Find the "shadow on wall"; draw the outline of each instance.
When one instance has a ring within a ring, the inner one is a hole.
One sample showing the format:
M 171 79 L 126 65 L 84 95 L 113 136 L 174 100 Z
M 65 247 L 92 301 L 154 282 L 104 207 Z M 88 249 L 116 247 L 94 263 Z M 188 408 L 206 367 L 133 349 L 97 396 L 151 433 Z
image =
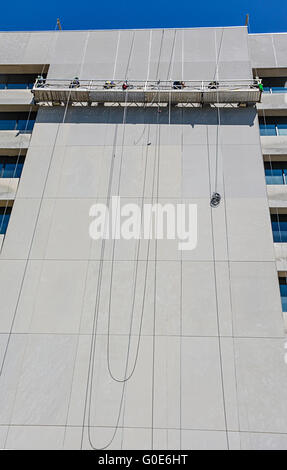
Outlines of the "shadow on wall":
M 218 114 L 216 108 L 179 108 L 172 106 L 170 112 L 168 108 L 162 108 L 158 113 L 158 107 L 150 108 L 128 107 L 125 117 L 124 114 L 124 108 L 120 106 L 106 106 L 100 105 L 91 107 L 73 106 L 68 109 L 65 119 L 65 123 L 77 123 L 81 124 L 88 123 L 102 123 L 121 124 L 124 122 L 128 124 L 155 124 L 190 125 L 217 125 L 218 121 Z M 250 107 L 246 108 L 220 108 L 220 119 L 221 125 L 245 125 L 253 126 L 257 113 L 256 107 Z M 63 121 L 64 107 L 46 107 L 40 109 L 37 116 L 37 123 L 58 123 Z

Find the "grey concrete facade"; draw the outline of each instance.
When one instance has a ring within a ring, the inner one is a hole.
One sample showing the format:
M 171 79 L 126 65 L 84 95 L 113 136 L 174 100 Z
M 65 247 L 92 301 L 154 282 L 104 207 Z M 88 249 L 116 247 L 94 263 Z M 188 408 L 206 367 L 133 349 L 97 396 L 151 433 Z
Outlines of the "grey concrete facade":
M 31 138 L 23 136 L 28 149 L 23 172 L 17 190 L 11 217 L 0 254 L 0 356 L 3 366 L 0 381 L 0 446 L 10 449 L 89 449 L 93 448 L 132 449 L 287 449 L 287 377 L 284 359 L 284 328 L 256 108 L 221 107 L 219 123 L 217 108 L 171 108 L 158 113 L 157 108 L 128 108 L 125 115 L 123 107 L 74 107 L 40 107 Z M 287 67 L 287 35 L 248 35 L 245 27 L 188 29 L 9 33 L 0 33 L 0 65 L 49 64 L 49 77 L 57 78 L 108 79 L 173 80 L 250 79 L 254 68 Z M 96 202 L 106 202 L 112 161 L 114 160 L 112 194 L 119 194 L 125 202 L 151 201 L 153 194 L 153 174 L 156 167 L 158 203 L 192 202 L 198 204 L 198 245 L 194 251 L 179 252 L 176 240 L 141 242 L 138 257 L 136 241 L 117 241 L 113 258 L 113 242 L 108 240 L 102 257 L 101 242 L 89 239 L 89 207 Z M 124 377 L 127 353 L 129 370 L 135 362 L 134 374 L 124 385 L 112 379 L 107 366 L 107 343 L 112 371 L 117 378 Z M 20 136 L 0 131 L 0 148 L 17 147 Z M 217 178 L 222 201 L 218 209 L 211 209 L 209 201 Z M 132 331 L 129 343 L 129 334 L 135 265 L 138 271 Z M 102 278 L 97 321 L 97 335 L 93 335 L 98 277 Z M 89 366 L 95 341 L 93 377 L 93 387 L 89 386 Z M 22 94 L 18 105 L 28 105 L 28 98 Z M 110 330 L 108 335 L 108 304 L 111 303 Z M 145 287 L 146 291 L 141 328 L 141 307 Z M 6 104 L 6 97 L 0 92 L 0 107 Z M 143 189 L 145 161 L 147 176 L 145 193 Z M 113 264 L 114 281 L 111 289 L 110 278 Z M 16 95 L 10 101 L 15 106 Z

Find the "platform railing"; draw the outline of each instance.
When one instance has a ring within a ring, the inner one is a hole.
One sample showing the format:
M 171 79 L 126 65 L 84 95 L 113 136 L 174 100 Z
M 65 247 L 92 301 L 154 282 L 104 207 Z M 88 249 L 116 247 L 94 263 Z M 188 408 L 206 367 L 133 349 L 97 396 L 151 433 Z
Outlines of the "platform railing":
M 200 81 L 192 80 L 187 80 L 183 82 L 171 80 L 150 81 L 136 80 L 80 80 L 78 81 L 66 79 L 42 79 L 38 78 L 35 83 L 32 91 L 40 89 L 51 90 L 81 90 L 89 92 L 103 90 L 123 90 L 123 84 L 127 85 L 126 89 L 129 91 L 131 90 L 152 91 L 165 91 L 172 90 L 173 92 L 180 91 L 203 91 L 201 92 L 220 90 L 231 91 L 257 89 L 261 86 L 261 79 L 220 80 L 204 80 Z

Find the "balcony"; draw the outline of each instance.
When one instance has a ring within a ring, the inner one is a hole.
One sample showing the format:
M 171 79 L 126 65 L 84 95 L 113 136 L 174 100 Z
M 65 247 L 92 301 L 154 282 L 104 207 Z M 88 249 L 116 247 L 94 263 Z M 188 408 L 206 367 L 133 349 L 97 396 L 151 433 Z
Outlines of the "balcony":
M 238 81 L 234 80 L 211 81 L 187 81 L 182 84 L 182 82 L 166 81 L 128 81 L 126 90 L 123 88 L 125 82 L 122 80 L 117 80 L 110 82 L 106 82 L 102 80 L 82 80 L 75 83 L 73 81 L 60 79 L 49 79 L 36 82 L 32 90 L 34 97 L 35 103 L 42 104 L 52 103 L 63 104 L 68 102 L 93 103 L 106 103 L 110 102 L 125 103 L 145 103 L 149 104 L 160 103 L 172 104 L 187 103 L 193 104 L 197 103 L 202 104 L 231 103 L 247 103 L 254 104 L 260 102 L 262 91 L 259 89 L 260 81 L 247 79 Z
M 29 146 L 30 141 L 31 137 L 31 133 L 23 133 L 16 130 L 12 131 L 4 131 L 0 130 L 0 148 L 7 149 L 27 149 Z
M 274 243 L 275 256 L 277 271 L 287 271 L 287 243 Z
M 279 135 L 277 136 L 261 136 L 261 141 L 262 151 L 263 155 L 287 155 L 287 135 Z
M 11 109 L 15 108 L 20 111 L 21 110 L 26 110 L 33 102 L 33 97 L 30 89 L 0 89 L 0 107 L 4 109 L 9 107 Z
M 285 88 L 286 92 L 265 92 L 262 94 L 261 101 L 262 102 L 257 105 L 260 115 L 260 110 L 264 110 L 268 111 L 268 115 L 272 115 L 272 111 L 274 110 L 274 114 L 278 115 L 278 110 L 287 110 L 287 88 Z
M 267 185 L 267 193 L 268 197 L 269 207 L 276 208 L 287 208 L 287 185 L 279 185 L 275 184 L 277 185 Z
M 16 192 L 18 187 L 19 179 L 20 178 L 0 178 L 0 198 L 4 200 L 11 200 L 15 199 Z

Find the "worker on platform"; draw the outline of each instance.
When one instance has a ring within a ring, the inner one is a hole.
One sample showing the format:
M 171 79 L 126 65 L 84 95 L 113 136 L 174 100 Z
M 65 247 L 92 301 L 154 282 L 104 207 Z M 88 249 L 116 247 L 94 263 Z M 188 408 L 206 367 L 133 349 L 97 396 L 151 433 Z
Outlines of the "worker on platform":
M 174 81 L 173 84 L 173 89 L 183 89 L 185 87 L 185 83 L 182 81 Z
M 44 87 L 45 83 L 45 80 L 43 76 L 42 75 L 38 75 L 37 80 L 37 87 Z
M 261 92 L 265 91 L 264 90 L 263 84 L 262 83 L 258 83 L 258 87 Z
M 219 86 L 219 82 L 214 80 L 212 81 L 208 84 L 208 89 L 217 89 Z
M 69 88 L 76 88 L 80 86 L 80 82 L 78 77 L 75 77 L 70 83 Z
M 106 82 L 105 80 L 104 88 L 106 89 L 110 89 L 115 87 L 116 85 L 114 81 L 112 80 L 107 80 Z

